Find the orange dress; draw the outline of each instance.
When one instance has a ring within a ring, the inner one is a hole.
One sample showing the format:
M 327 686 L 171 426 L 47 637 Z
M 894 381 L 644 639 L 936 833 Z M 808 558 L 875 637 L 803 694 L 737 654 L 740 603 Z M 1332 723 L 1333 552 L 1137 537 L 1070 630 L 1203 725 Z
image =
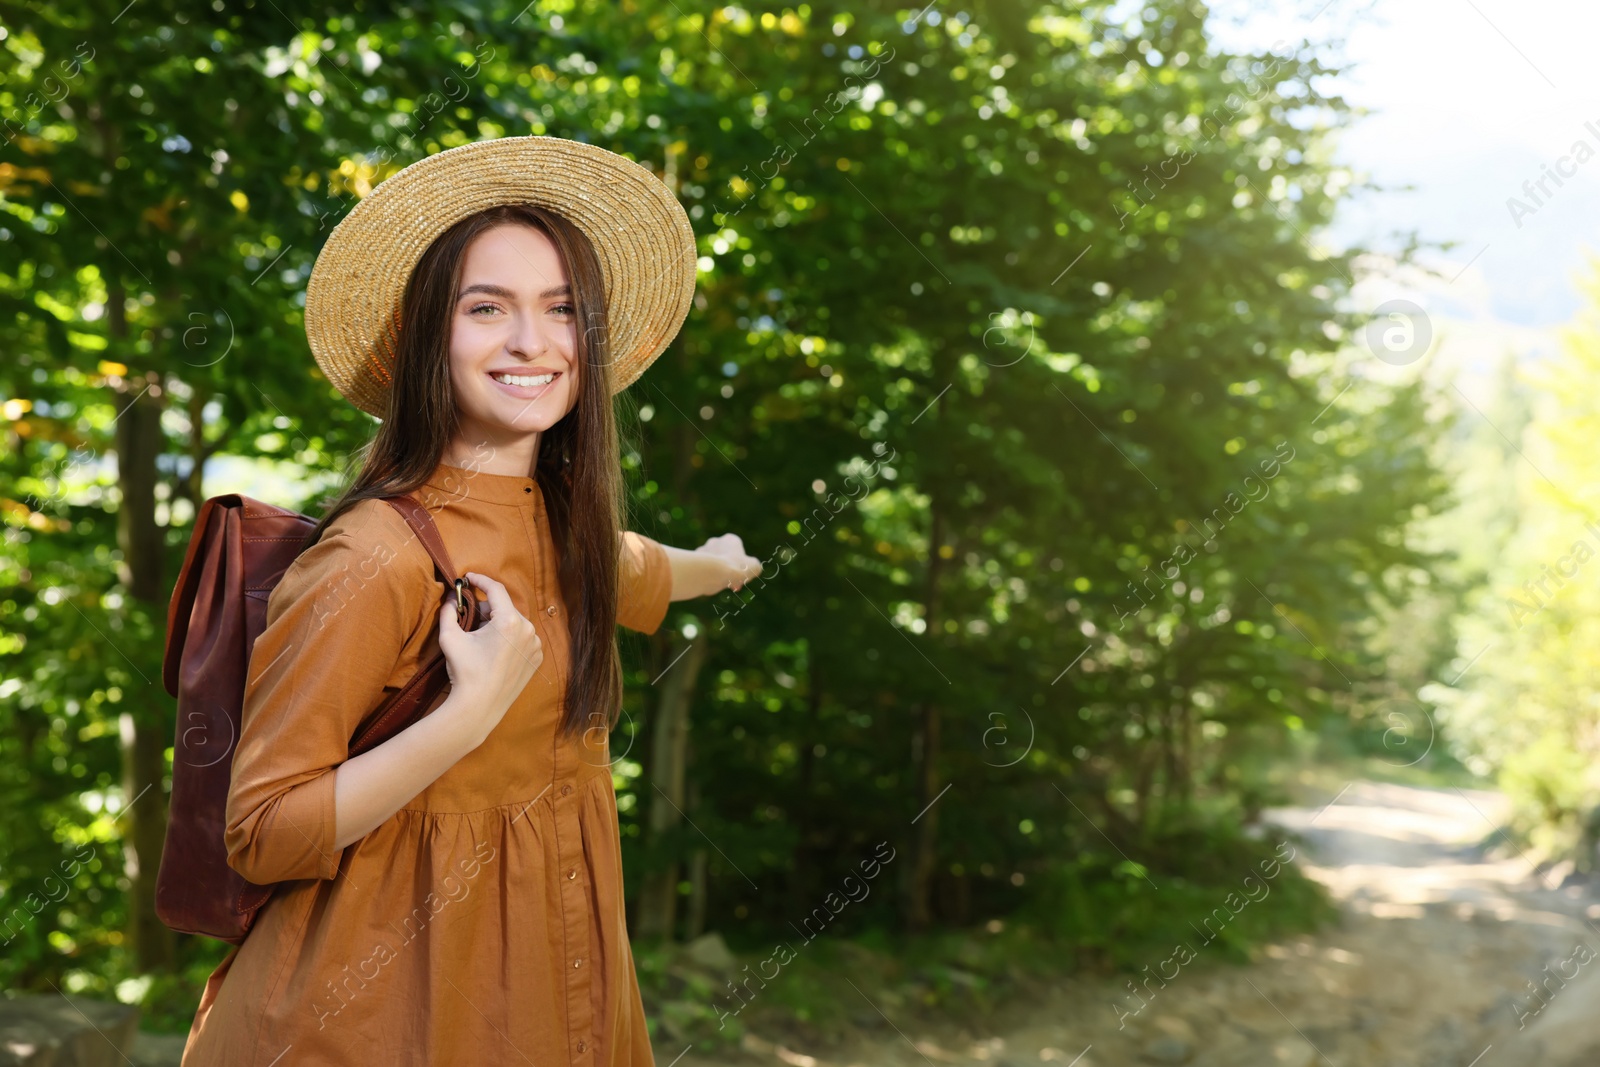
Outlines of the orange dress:
M 415 496 L 430 509 L 455 566 L 502 581 L 517 609 L 536 624 L 545 659 L 487 739 L 364 838 L 335 849 L 334 777 L 360 720 L 437 649 L 436 622 L 445 589 L 403 518 L 383 501 L 362 501 L 343 514 L 292 565 L 269 596 L 266 627 L 253 649 L 228 804 L 226 838 L 231 866 L 255 883 L 284 882 L 260 913 L 247 939 L 224 959 L 205 985 L 182 1062 L 185 1067 L 290 1067 L 294 1065 L 649 1065 L 654 1063 L 625 924 L 618 818 L 604 724 L 573 740 L 557 740 L 570 660 L 566 616 L 542 494 L 535 480 L 442 465 Z M 629 531 L 622 538 L 619 623 L 633 630 L 655 632 L 667 612 L 672 579 L 665 550 L 654 541 Z

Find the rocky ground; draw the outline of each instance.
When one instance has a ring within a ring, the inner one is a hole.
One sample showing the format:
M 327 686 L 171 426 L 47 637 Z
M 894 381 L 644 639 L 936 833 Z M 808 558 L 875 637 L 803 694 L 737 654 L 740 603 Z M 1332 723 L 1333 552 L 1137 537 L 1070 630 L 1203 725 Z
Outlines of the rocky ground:
M 1302 836 L 1296 862 L 1330 889 L 1345 914 L 1340 926 L 1264 947 L 1258 961 L 1248 966 L 1168 963 L 1169 981 L 1142 984 L 1137 999 L 1123 981 L 1068 981 L 999 1011 L 986 1028 L 913 1026 L 890 1010 L 878 1031 L 844 1035 L 827 1049 L 793 1048 L 752 1034 L 732 1057 L 708 1058 L 679 1047 L 657 1047 L 659 1064 L 698 1067 L 730 1059 L 804 1067 L 933 1067 L 946 1064 L 1055 1065 L 1062 1067 L 1187 1064 L 1197 1067 L 1536 1067 L 1575 1067 L 1600 1062 L 1600 902 L 1581 885 L 1557 886 L 1561 872 L 1540 874 L 1494 831 L 1504 804 L 1497 794 L 1353 781 L 1325 806 L 1275 810 L 1270 823 Z

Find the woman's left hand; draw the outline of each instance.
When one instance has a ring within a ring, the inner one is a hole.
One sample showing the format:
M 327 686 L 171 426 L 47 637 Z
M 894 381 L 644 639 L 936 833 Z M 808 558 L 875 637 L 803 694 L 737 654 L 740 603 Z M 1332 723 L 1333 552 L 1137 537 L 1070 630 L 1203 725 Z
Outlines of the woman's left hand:
M 727 578 L 724 587 L 739 590 L 745 582 L 760 574 L 763 568 L 762 563 L 745 552 L 741 538 L 735 534 L 729 533 L 709 538 L 696 552 L 716 559 L 726 567 Z

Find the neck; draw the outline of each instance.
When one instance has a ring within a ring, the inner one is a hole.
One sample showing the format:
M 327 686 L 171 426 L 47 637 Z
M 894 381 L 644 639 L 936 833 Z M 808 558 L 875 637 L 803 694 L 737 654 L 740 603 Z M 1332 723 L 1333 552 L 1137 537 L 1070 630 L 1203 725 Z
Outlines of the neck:
M 522 477 L 533 477 L 541 435 L 539 431 L 506 439 L 495 440 L 469 431 L 461 431 L 445 447 L 441 460 L 445 464 L 486 473 Z

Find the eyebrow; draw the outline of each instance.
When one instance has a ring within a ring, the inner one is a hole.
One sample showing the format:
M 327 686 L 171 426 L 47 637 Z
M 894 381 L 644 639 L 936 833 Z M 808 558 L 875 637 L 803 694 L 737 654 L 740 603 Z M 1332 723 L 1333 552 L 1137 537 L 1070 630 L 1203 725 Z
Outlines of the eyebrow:
M 458 295 L 458 300 L 472 293 L 482 293 L 509 300 L 515 300 L 515 295 L 512 291 L 501 286 L 485 283 L 479 283 L 464 287 Z M 547 299 L 560 296 L 571 296 L 571 286 L 565 284 L 544 290 L 537 295 L 537 299 Z

